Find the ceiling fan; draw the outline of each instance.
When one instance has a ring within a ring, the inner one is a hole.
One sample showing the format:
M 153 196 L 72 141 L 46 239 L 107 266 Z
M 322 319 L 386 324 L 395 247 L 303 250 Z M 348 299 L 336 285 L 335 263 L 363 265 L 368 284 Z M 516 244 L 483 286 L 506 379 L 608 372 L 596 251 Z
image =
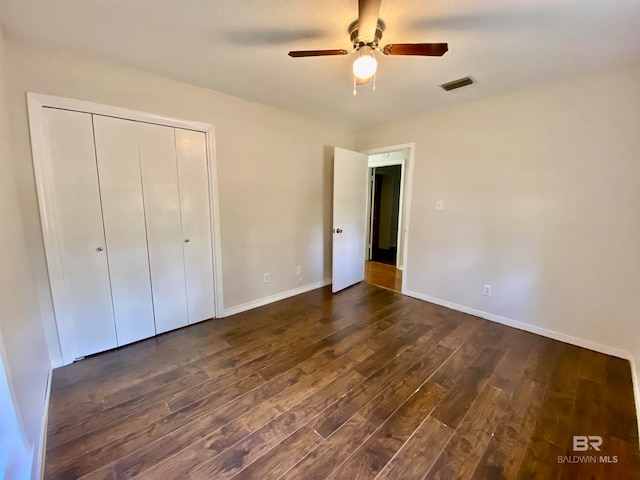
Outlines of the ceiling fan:
M 389 44 L 381 48 L 379 44 L 385 27 L 384 23 L 379 17 L 381 0 L 358 0 L 359 12 L 358 19 L 349 26 L 349 33 L 353 46 L 352 50 L 341 49 L 321 50 L 289 51 L 289 56 L 296 58 L 307 57 L 345 55 L 356 52 L 357 56 L 353 64 L 354 82 L 354 96 L 356 92 L 355 86 L 367 84 L 373 79 L 375 88 L 375 75 L 377 68 L 377 62 L 374 55 L 375 52 L 381 52 L 386 55 L 439 56 L 444 55 L 448 50 L 448 43 Z

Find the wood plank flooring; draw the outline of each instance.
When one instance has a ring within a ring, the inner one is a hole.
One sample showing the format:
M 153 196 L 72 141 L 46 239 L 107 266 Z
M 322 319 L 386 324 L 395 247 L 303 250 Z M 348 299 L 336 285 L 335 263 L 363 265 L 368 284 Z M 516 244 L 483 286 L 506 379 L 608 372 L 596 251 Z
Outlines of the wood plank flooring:
M 538 336 L 407 297 L 363 282 L 335 295 L 327 287 L 221 320 L 212 320 L 87 359 L 54 371 L 49 418 L 45 472 L 46 479 L 295 479 L 639 479 L 638 438 L 629 362 Z M 602 436 L 601 451 L 573 452 L 573 435 Z
M 402 290 L 402 271 L 394 266 L 372 261 L 367 261 L 365 264 L 365 281 L 368 283 L 401 292 Z

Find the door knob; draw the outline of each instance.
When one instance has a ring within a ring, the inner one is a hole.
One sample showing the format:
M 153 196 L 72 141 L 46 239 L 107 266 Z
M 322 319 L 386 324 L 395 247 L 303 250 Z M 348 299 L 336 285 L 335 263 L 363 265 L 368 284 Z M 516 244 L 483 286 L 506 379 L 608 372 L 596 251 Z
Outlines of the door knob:
M 105 249 L 102 247 L 97 247 L 96 251 L 99 252 L 101 252 Z
M 343 232 L 343 230 L 339 228 L 335 229 L 334 228 L 334 232 L 339 234 Z
M 184 241 L 186 242 L 184 243 L 189 243 L 190 239 L 188 238 L 187 237 Z

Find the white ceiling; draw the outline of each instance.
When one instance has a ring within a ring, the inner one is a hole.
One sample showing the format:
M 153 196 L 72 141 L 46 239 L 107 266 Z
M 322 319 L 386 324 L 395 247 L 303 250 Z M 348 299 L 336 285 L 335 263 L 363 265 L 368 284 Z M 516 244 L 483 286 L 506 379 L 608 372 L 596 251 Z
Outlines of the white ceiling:
M 402 57 L 380 57 L 376 92 L 362 86 L 355 98 L 352 93 L 351 56 L 295 59 L 286 56 L 289 50 L 301 49 L 350 48 L 347 27 L 357 16 L 357 0 L 0 0 L 0 22 L 8 38 L 115 62 L 322 120 L 356 128 L 538 83 L 640 63 L 640 0 L 382 0 L 381 17 L 387 25 L 381 43 L 449 42 L 449 52 L 440 58 Z M 438 85 L 470 74 L 477 84 L 447 94 Z

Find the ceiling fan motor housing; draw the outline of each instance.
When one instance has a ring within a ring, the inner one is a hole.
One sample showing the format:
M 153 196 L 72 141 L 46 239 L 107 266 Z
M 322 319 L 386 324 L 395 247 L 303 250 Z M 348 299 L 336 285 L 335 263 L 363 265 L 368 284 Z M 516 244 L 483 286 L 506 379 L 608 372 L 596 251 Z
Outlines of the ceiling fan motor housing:
M 359 36 L 358 27 L 358 20 L 353 21 L 349 26 L 349 32 L 351 41 L 353 45 L 356 49 L 366 45 L 374 47 L 377 47 L 382 37 L 383 32 L 385 28 L 384 22 L 380 19 L 378 19 L 376 27 L 375 37 L 372 41 L 368 39 L 364 39 Z

